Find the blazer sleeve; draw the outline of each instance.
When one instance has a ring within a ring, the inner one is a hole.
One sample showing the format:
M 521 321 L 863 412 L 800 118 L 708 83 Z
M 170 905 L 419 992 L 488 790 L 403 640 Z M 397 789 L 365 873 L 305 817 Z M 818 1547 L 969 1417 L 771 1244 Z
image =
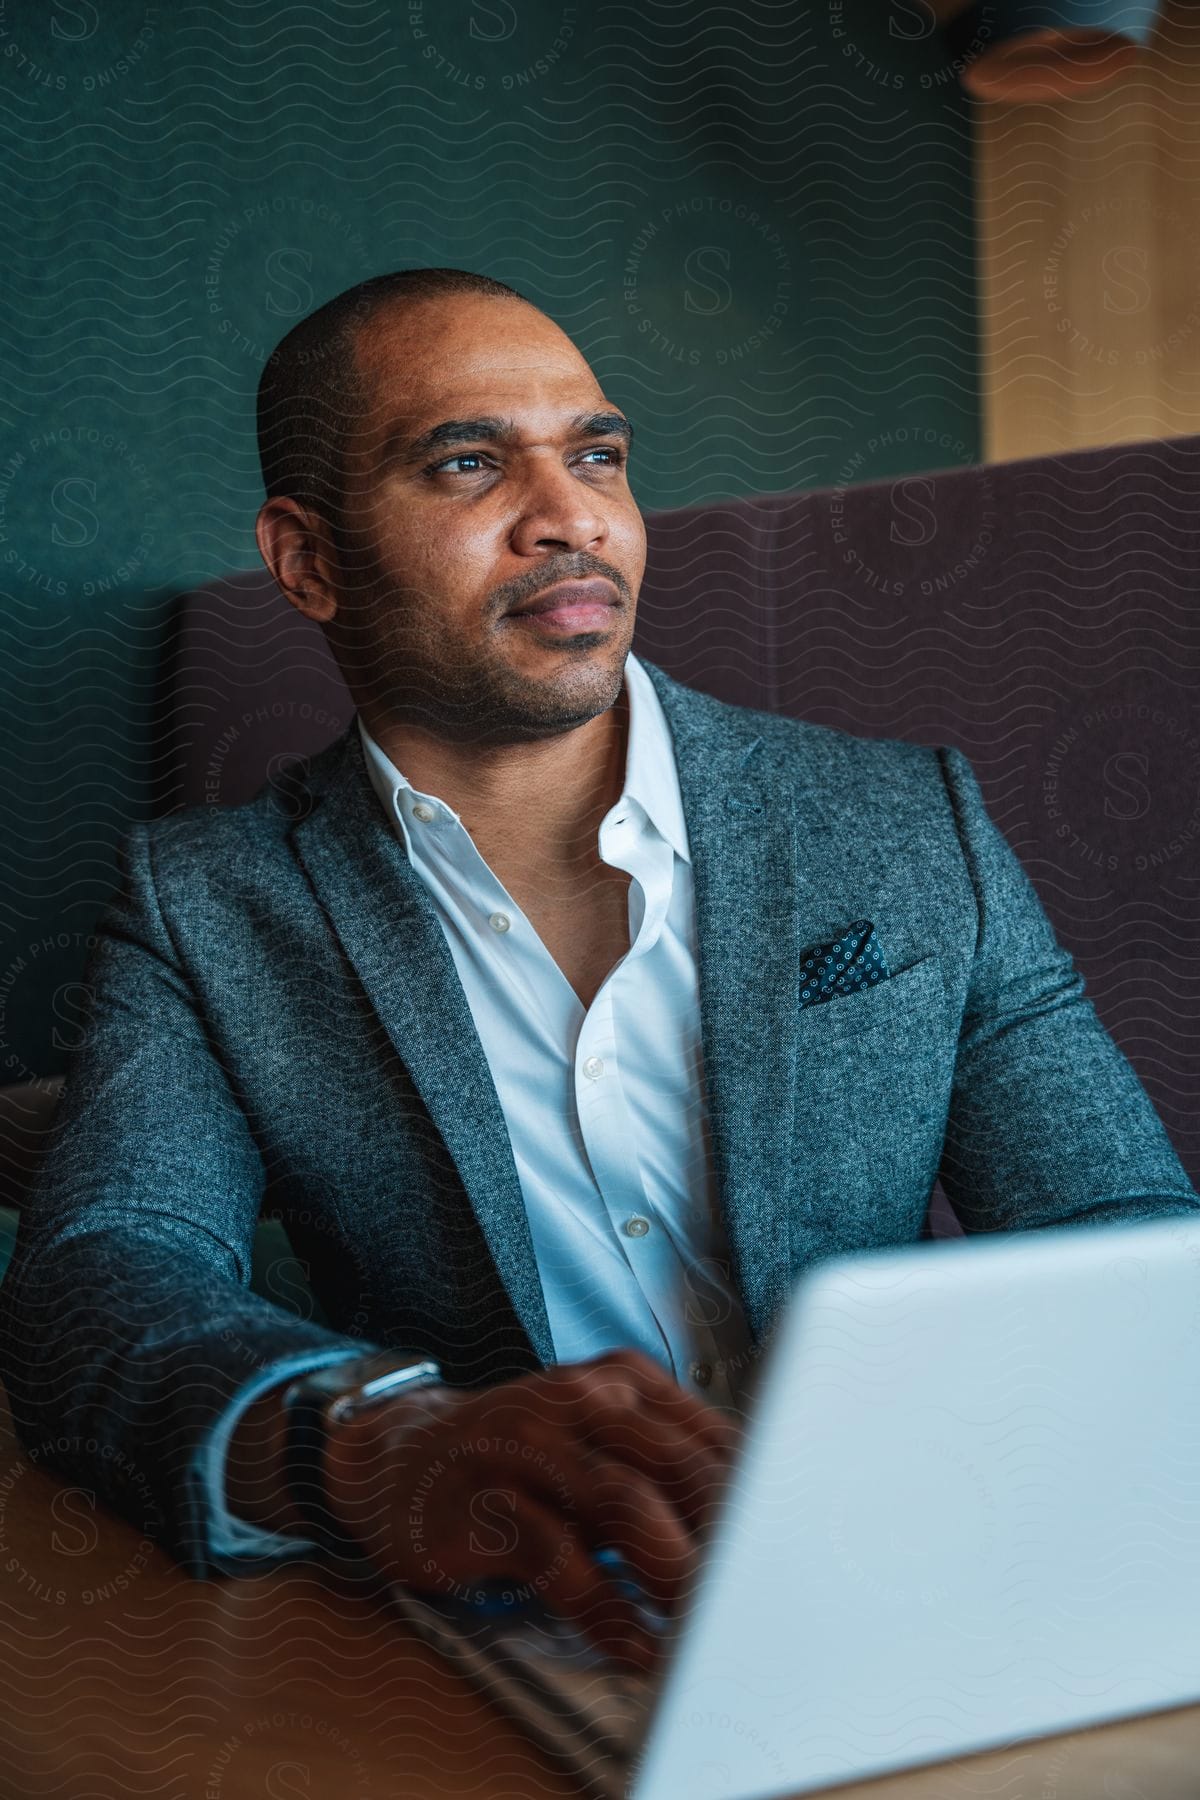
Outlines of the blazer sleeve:
M 211 1533 L 211 1437 L 239 1390 L 271 1369 L 370 1353 L 380 1347 L 293 1316 L 248 1290 L 254 1234 L 266 1179 L 262 1160 L 179 962 L 155 893 L 151 826 L 133 826 L 120 850 L 118 890 L 100 922 L 85 974 L 84 1018 L 37 1181 L 21 1217 L 17 1242 L 0 1298 L 0 1366 L 18 1435 L 32 1459 L 85 1486 L 167 1548 L 195 1577 L 253 1566 L 253 1558 L 222 1558 Z
M 938 753 L 977 905 L 977 932 L 960 1029 L 940 1181 L 965 1231 L 1005 1230 L 1152 1217 L 1200 1209 L 1200 1201 L 1140 1080 L 1084 995 L 1084 979 L 1061 944 L 1018 857 L 990 818 L 968 759 L 948 746 Z

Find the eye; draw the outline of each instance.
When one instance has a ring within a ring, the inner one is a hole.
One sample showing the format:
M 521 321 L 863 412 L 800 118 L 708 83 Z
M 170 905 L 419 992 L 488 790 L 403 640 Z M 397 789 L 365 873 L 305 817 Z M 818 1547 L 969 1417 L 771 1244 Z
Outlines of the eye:
M 602 467 L 620 467 L 624 460 L 624 453 L 620 448 L 613 446 L 608 447 L 598 447 L 583 453 L 583 461 L 593 457 L 601 457 L 607 460 L 592 466 Z
M 477 473 L 484 465 L 485 460 L 482 453 L 460 453 L 439 463 L 430 466 L 425 472 L 430 475 L 446 472 L 457 473 Z M 475 465 L 471 467 L 460 467 L 456 469 L 453 465 Z

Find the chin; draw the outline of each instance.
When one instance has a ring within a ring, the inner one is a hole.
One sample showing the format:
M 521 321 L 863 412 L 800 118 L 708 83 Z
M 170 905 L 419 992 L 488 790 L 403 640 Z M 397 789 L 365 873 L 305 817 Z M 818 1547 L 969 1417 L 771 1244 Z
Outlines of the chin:
M 525 669 L 514 672 L 519 693 L 514 695 L 517 710 L 536 734 L 570 729 L 583 724 L 613 708 L 621 692 L 628 645 L 613 646 L 606 634 L 590 634 L 563 644 L 558 655 L 545 657 L 542 668 L 532 673 Z

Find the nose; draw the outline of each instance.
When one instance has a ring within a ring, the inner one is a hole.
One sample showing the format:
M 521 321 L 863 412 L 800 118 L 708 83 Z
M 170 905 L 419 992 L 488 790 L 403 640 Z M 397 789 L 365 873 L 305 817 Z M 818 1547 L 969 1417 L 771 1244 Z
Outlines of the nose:
M 554 456 L 535 458 L 522 491 L 522 505 L 511 535 L 512 549 L 521 556 L 538 556 L 550 551 L 597 550 L 606 540 L 609 526 L 592 490 Z

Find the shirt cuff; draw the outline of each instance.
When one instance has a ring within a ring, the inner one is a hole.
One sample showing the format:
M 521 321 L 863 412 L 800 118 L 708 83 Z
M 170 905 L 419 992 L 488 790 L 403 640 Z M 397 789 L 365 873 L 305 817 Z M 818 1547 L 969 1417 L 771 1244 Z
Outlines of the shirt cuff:
M 231 1560 L 293 1557 L 316 1548 L 315 1542 L 297 1535 L 272 1532 L 243 1520 L 230 1511 L 225 1494 L 225 1479 L 228 1451 L 236 1426 L 249 1406 L 263 1394 L 310 1371 L 342 1361 L 356 1360 L 364 1354 L 360 1345 L 346 1350 L 305 1351 L 279 1360 L 240 1387 L 211 1430 L 199 1461 L 199 1474 L 206 1512 L 209 1557 L 226 1568 Z

